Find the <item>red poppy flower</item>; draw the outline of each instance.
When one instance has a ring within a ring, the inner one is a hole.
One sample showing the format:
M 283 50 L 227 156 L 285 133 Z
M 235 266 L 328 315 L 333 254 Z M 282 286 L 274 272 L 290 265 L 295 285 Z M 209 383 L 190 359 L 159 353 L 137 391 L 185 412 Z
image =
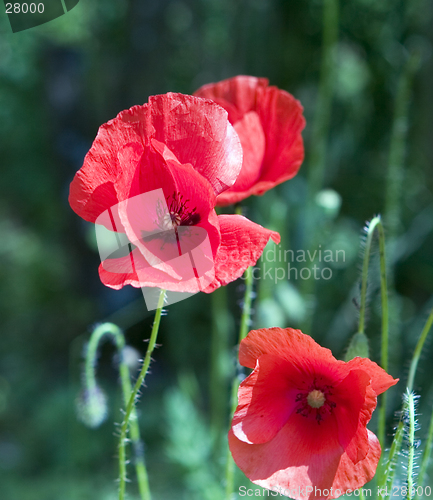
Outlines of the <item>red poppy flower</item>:
M 241 276 L 245 269 L 256 262 L 270 237 L 279 243 L 279 235 L 240 216 L 217 216 L 214 209 L 217 196 L 235 182 L 242 164 L 242 150 L 237 135 L 227 119 L 227 112 L 212 101 L 185 95 L 171 93 L 151 97 L 148 103 L 122 112 L 116 118 L 101 126 L 97 136 L 80 169 L 71 183 L 69 201 L 74 211 L 84 219 L 104 226 L 115 234 L 119 244 L 114 254 L 103 256 L 99 270 L 102 283 L 117 290 L 127 284 L 137 287 L 155 286 L 173 291 L 196 292 L 200 290 L 208 292 Z
M 238 202 L 252 195 L 259 195 L 296 175 L 304 158 L 304 150 L 301 132 L 305 125 L 302 106 L 290 93 L 273 86 L 268 87 L 268 79 L 248 76 L 237 76 L 217 83 L 205 85 L 195 92 L 196 96 L 212 99 L 228 111 L 230 120 L 239 136 L 243 150 L 243 164 L 241 172 L 234 185 L 218 196 L 217 205 L 222 206 Z
M 334 359 L 330 350 L 321 347 L 310 337 L 297 330 L 272 328 L 253 331 L 241 342 L 239 356 L 240 364 L 254 370 L 241 384 L 239 390 L 239 404 L 235 412 L 229 437 L 229 444 L 234 460 L 250 480 L 257 484 L 296 499 L 305 500 L 334 498 L 362 486 L 374 476 L 381 452 L 378 440 L 366 427 L 376 406 L 377 396 L 398 382 L 370 359 L 356 357 L 348 363 Z

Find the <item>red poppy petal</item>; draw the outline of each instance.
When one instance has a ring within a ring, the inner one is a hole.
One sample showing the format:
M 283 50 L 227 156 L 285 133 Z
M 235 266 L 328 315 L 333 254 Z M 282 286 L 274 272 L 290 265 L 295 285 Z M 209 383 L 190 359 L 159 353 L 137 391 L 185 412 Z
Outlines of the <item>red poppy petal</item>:
M 116 196 L 114 185 L 120 176 L 126 172 L 118 166 L 118 152 L 125 146 L 132 143 L 140 144 L 145 147 L 149 146 L 152 138 L 166 144 L 182 164 L 190 163 L 210 182 L 216 194 L 233 185 L 240 171 L 242 164 L 242 148 L 236 133 L 228 121 L 226 111 L 213 102 L 201 98 L 171 93 L 163 95 L 151 97 L 148 104 L 133 107 L 120 113 L 116 118 L 101 126 L 82 167 L 72 181 L 69 200 L 74 211 L 86 220 L 94 222 L 99 215 L 119 201 Z
M 362 370 L 368 373 L 370 377 L 371 381 L 371 385 L 377 396 L 378 395 L 384 392 L 399 381 L 399 379 L 395 379 L 391 376 L 384 370 L 378 365 L 374 362 L 367 358 L 356 357 L 347 363 L 347 365 L 350 370 L 357 369 Z
M 230 188 L 222 193 L 218 196 L 217 205 L 221 206 L 235 203 L 247 197 L 249 192 L 258 181 L 260 177 L 262 161 L 264 156 L 265 148 L 265 138 L 262 126 L 259 117 L 256 112 L 250 111 L 243 116 L 243 118 L 236 122 L 234 127 L 240 139 L 243 150 L 243 163 L 241 171 L 234 185 Z
M 332 400 L 336 405 L 334 412 L 336 418 L 339 424 L 338 429 L 339 440 L 347 455 L 351 459 L 354 464 L 365 458 L 368 452 L 369 448 L 366 425 L 370 421 L 372 413 L 376 406 L 376 395 L 370 384 L 370 377 L 365 371 L 359 370 L 352 370 L 344 380 L 333 388 Z
M 292 414 L 287 423 L 271 441 L 263 444 L 248 444 L 241 441 L 234 435 L 233 431 L 229 431 L 229 445 L 234 461 L 250 480 L 256 484 L 299 500 L 324 498 L 322 495 L 314 495 L 314 487 L 322 490 L 331 487 L 343 452 L 337 437 L 337 424 L 333 418 L 328 418 L 319 425 L 312 425 L 310 420 L 300 415 Z M 313 493 L 305 494 L 308 486 Z
M 364 485 L 374 477 L 381 454 L 381 448 L 378 439 L 371 431 L 367 430 L 368 436 L 369 450 L 367 456 L 362 460 L 355 464 L 351 460 L 345 452 L 342 456 L 333 483 L 333 492 L 339 490 L 343 492 L 351 493 Z M 334 494 L 328 498 L 337 498 L 339 495 Z
M 100 128 L 92 147 L 84 159 L 84 163 L 80 170 L 76 173 L 74 178 L 71 183 L 69 190 L 69 203 L 73 211 L 84 219 L 90 222 L 95 222 L 100 214 L 118 202 L 114 184 L 118 175 L 116 168 L 116 162 L 111 160 L 107 161 L 106 155 L 103 154 L 104 144 L 108 151 L 114 147 L 112 143 L 110 122 Z
M 169 93 L 150 97 L 149 102 L 152 124 L 154 128 L 153 137 L 168 147 L 182 164 L 190 163 L 202 175 L 208 180 L 217 194 L 231 186 L 238 176 L 242 165 L 242 148 L 237 135 L 227 118 L 227 112 L 222 108 L 212 101 L 182 94 Z
M 180 255 L 192 251 L 208 237 L 209 242 L 200 247 L 210 255 L 199 254 L 200 262 L 195 262 L 199 267 L 208 269 L 220 243 L 219 229 L 216 217 L 210 215 L 214 213 L 215 195 L 209 182 L 189 165 L 181 165 L 167 147 L 156 140 L 152 140 L 152 147 L 144 149 L 140 144 L 129 144 L 119 151 L 118 160 L 125 173 L 116 185 L 119 198 L 125 200 L 117 206 L 121 220 L 130 241 L 138 247 L 146 261 L 178 280 L 183 274 L 179 266 L 184 267 L 183 259 L 176 259 Z M 177 216 L 180 226 L 176 229 L 172 222 Z M 203 286 L 208 285 L 214 276 L 210 279 Z
M 272 239 L 275 243 L 279 243 L 280 237 L 278 233 L 267 229 L 239 215 L 219 215 L 218 219 L 220 227 L 221 237 L 221 243 L 215 258 L 215 279 L 204 292 L 210 293 L 217 288 L 225 285 L 240 277 L 246 269 L 256 263 L 268 241 Z
M 257 101 L 257 93 L 258 89 L 267 87 L 268 83 L 268 79 L 249 76 L 241 75 L 215 83 L 208 84 L 203 86 L 194 93 L 194 95 L 214 100 L 220 104 L 229 111 L 229 118 L 232 124 L 243 117 L 244 114 L 256 109 Z
M 103 284 L 111 288 L 120 289 L 125 285 L 129 284 L 137 288 L 143 286 L 140 282 L 137 273 L 137 267 L 143 268 L 146 265 L 144 259 L 138 249 L 134 249 L 131 253 L 123 257 L 109 259 L 105 259 L 99 266 L 99 272 L 100 278 Z M 161 280 L 165 273 L 153 267 L 149 266 L 149 273 L 153 273 L 154 280 Z
M 146 287 L 156 287 L 170 291 L 196 293 L 203 290 L 210 280 L 207 276 L 201 276 L 199 280 L 193 271 L 188 256 L 184 256 L 183 265 L 176 266 L 176 270 L 182 269 L 182 275 L 177 279 L 155 267 L 148 264 L 141 254 L 138 249 L 134 249 L 130 254 L 124 257 L 112 259 L 105 259 L 99 267 L 99 273 L 102 283 L 110 288 L 119 289 L 128 284 L 137 288 Z
M 257 109 L 266 138 L 266 151 L 262 168 L 261 181 L 270 181 L 280 183 L 293 177 L 297 173 L 304 157 L 304 150 L 301 132 L 305 126 L 305 120 L 303 116 L 303 108 L 299 101 L 286 91 L 273 87 L 268 87 L 259 95 Z
M 229 118 L 236 128 L 238 123 L 248 113 L 252 111 L 258 114 L 265 137 L 266 148 L 263 160 L 259 165 L 249 185 L 242 183 L 242 170 L 241 177 L 229 192 L 224 192 L 218 197 L 217 204 L 221 206 L 241 201 L 251 195 L 261 194 L 279 184 L 293 177 L 299 169 L 304 157 L 304 148 L 301 133 L 305 125 L 302 106 L 291 94 L 275 87 L 268 87 L 268 80 L 245 76 L 240 76 L 214 84 L 206 85 L 198 90 L 195 95 L 213 99 L 229 111 Z M 253 153 L 248 144 L 244 144 L 241 140 L 245 155 Z M 252 167 L 248 173 L 251 178 Z M 243 170 L 246 164 L 244 160 Z
M 240 384 L 238 395 L 239 403 L 232 421 L 232 429 L 236 437 L 244 442 L 257 444 L 267 442 L 274 438 L 287 421 L 296 406 L 296 383 L 300 376 L 299 372 L 282 358 L 271 355 L 263 355 L 257 362 L 254 372 Z
M 285 329 L 274 327 L 275 328 L 262 329 L 250 331 L 245 339 L 242 340 L 239 350 L 239 361 L 241 365 L 250 368 L 254 368 L 256 364 L 257 359 L 264 354 L 272 354 L 295 360 L 307 359 L 320 359 L 323 363 L 330 362 L 344 365 L 344 362 L 339 362 L 335 359 L 330 350 L 322 347 L 318 344 L 309 336 L 302 333 L 301 331 L 290 328 Z

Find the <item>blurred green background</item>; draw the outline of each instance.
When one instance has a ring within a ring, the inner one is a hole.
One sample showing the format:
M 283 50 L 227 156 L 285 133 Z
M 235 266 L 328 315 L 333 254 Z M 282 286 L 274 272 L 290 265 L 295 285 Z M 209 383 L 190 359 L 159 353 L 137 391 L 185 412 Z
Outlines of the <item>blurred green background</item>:
M 92 227 L 73 213 L 67 202 L 69 185 L 101 125 L 125 108 L 146 102 L 149 95 L 171 91 L 191 93 L 203 84 L 240 74 L 262 76 L 301 99 L 307 120 L 305 132 L 306 160 L 297 177 L 262 197 L 245 201 L 244 212 L 252 220 L 282 232 L 281 249 L 344 249 L 346 261 L 332 264 L 331 280 L 258 281 L 256 291 L 261 303 L 255 307 L 254 326 L 299 326 L 341 358 L 356 327 L 361 244 L 363 224 L 377 213 L 387 213 L 391 294 L 391 374 L 405 380 L 409 360 L 433 297 L 433 89 L 432 36 L 433 3 L 426 0 L 343 0 L 339 7 L 339 39 L 332 51 L 332 87 L 327 101 L 332 102 L 329 124 L 315 136 L 312 124 L 324 118 L 318 97 L 322 56 L 323 1 L 253 0 L 81 0 L 71 12 L 47 24 L 13 35 L 5 13 L 0 15 L 0 445 L 0 499 L 5 500 L 108 500 L 117 498 L 116 426 L 122 417 L 114 348 L 108 342 L 101 347 L 97 376 L 108 397 L 109 419 L 96 430 L 89 430 L 76 419 L 75 401 L 80 389 L 83 350 L 93 324 L 112 320 L 125 330 L 127 342 L 143 355 L 153 316 L 146 310 L 141 292 L 129 287 L 117 292 L 101 285 L 97 271 L 99 262 Z M 220 499 L 225 443 L 214 436 L 227 427 L 228 385 L 235 366 L 235 348 L 243 286 L 240 279 L 214 297 L 202 294 L 170 307 L 162 322 L 159 344 L 139 409 L 152 490 L 156 499 Z M 431 348 L 428 344 L 414 386 L 421 395 L 418 439 L 423 443 L 433 402 Z M 371 270 L 368 332 L 372 359 L 379 360 L 380 307 L 376 253 Z M 311 184 L 334 190 L 314 200 L 313 215 L 305 209 Z M 387 431 L 391 434 L 403 387 L 392 391 Z M 313 179 L 317 153 L 324 166 L 324 180 Z M 130 498 L 138 498 L 131 466 Z M 223 310 L 224 300 L 231 304 L 228 315 Z M 318 149 L 318 137 L 326 146 L 325 151 Z M 239 472 L 239 484 L 249 484 Z M 211 310 L 218 311 L 213 324 Z

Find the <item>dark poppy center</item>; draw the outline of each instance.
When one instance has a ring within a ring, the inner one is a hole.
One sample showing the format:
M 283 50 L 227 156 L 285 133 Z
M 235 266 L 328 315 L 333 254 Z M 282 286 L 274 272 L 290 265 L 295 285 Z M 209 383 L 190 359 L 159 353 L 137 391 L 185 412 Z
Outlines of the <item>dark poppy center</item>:
M 176 229 L 179 226 L 192 226 L 198 224 L 200 221 L 200 216 L 197 211 L 197 207 L 193 207 L 191 201 L 185 198 L 184 195 L 178 192 L 174 192 L 173 194 L 168 196 L 166 200 L 167 204 L 168 212 L 160 217 L 159 226 L 164 230 Z
M 296 396 L 295 400 L 298 404 L 296 412 L 304 417 L 314 417 L 318 424 L 326 418 L 332 412 L 336 405 L 332 400 L 332 395 L 331 386 L 318 384 L 317 384 L 316 379 L 307 390 L 301 390 Z

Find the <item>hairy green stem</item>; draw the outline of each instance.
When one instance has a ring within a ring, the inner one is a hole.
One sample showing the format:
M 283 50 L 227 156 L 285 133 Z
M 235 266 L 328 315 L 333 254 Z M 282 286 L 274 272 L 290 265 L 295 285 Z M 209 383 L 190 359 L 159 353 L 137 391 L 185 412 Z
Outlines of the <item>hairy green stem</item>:
M 165 290 L 161 290 L 160 293 L 154 320 L 148 346 L 142 368 L 131 393 L 128 400 L 123 421 L 120 428 L 119 449 L 119 500 L 124 500 L 125 496 L 125 485 L 127 477 L 126 472 L 126 449 L 127 433 L 130 421 L 132 417 L 135 407 L 136 399 L 140 389 L 144 383 L 151 361 L 151 356 L 155 346 L 161 318 L 162 309 L 164 305 L 165 295 Z M 145 500 L 150 500 L 150 490 Z
M 427 471 L 428 466 L 432 451 L 433 445 L 433 407 L 432 410 L 428 432 L 427 439 L 420 467 L 418 477 L 418 485 L 423 487 L 424 483 L 424 478 Z M 416 496 L 417 500 L 419 498 L 418 493 Z
M 408 443 L 409 450 L 408 455 L 407 478 L 407 500 L 411 500 L 413 497 L 413 490 L 414 484 L 413 480 L 414 466 L 415 438 L 415 397 L 412 391 L 407 390 L 407 394 L 406 394 L 408 410 L 409 418 Z
M 402 416 L 398 425 L 397 430 L 392 443 L 385 472 L 379 481 L 379 487 L 384 488 L 390 486 L 391 490 L 393 484 L 395 468 L 393 466 L 395 459 L 401 448 L 404 431 L 404 424 L 403 419 L 409 410 L 407 402 L 405 401 L 402 412 Z M 422 331 L 413 355 L 410 367 L 407 388 L 408 393 L 412 393 L 415 375 L 419 359 L 426 339 L 433 323 L 433 308 Z
M 239 344 L 247 335 L 250 322 L 253 284 L 253 267 L 249 267 L 245 272 L 244 276 L 245 282 L 245 292 L 238 340 Z M 235 464 L 231 455 L 230 450 L 227 451 L 226 472 L 225 476 L 226 480 L 226 500 L 231 500 L 233 496 L 234 488 Z M 230 421 L 232 419 L 237 406 L 237 396 L 239 385 L 239 378 L 236 373 L 232 383 L 231 398 L 231 404 Z
M 124 358 L 125 339 L 123 333 L 119 327 L 112 323 L 104 323 L 95 328 L 89 340 L 86 356 L 85 367 L 85 380 L 87 390 L 91 393 L 97 390 L 97 386 L 95 373 L 97 352 L 100 342 L 102 338 L 108 336 L 112 338 L 117 348 L 119 359 L 119 369 L 123 398 L 126 407 L 131 391 L 130 372 Z M 147 500 L 150 498 L 149 493 L 148 478 L 142 448 L 142 443 L 138 423 L 136 417 L 135 410 L 132 411 L 130 426 L 131 439 L 135 452 L 134 460 L 140 496 L 142 500 Z
M 391 447 L 388 455 L 385 469 L 383 474 L 379 477 L 378 482 L 378 487 L 379 497 L 382 499 L 388 498 L 390 496 L 385 493 L 392 490 L 392 485 L 395 467 L 394 466 L 397 456 L 400 450 L 403 439 L 404 433 L 404 424 L 402 418 L 401 418 L 397 427 Z M 404 405 L 402 414 L 408 409 Z
M 361 290 L 361 297 L 359 323 L 358 332 L 364 333 L 365 327 L 365 317 L 367 301 L 368 269 L 373 238 L 376 228 L 379 236 L 380 279 L 382 315 L 381 342 L 381 365 L 384 370 L 388 371 L 389 330 L 389 316 L 386 263 L 385 238 L 383 224 L 380 216 L 375 216 L 368 225 L 362 271 Z M 385 445 L 386 409 L 387 396 L 385 391 L 381 396 L 380 400 L 378 430 L 378 439 L 383 449 Z
M 365 249 L 364 253 L 362 270 L 361 281 L 361 289 L 359 319 L 358 332 L 365 333 L 365 317 L 367 302 L 367 295 L 368 275 L 369 263 L 373 237 L 376 227 L 381 221 L 380 217 L 374 217 L 367 226 L 366 231 L 366 236 Z
M 385 245 L 385 238 L 383 225 L 381 220 L 377 226 L 379 235 L 380 274 L 381 290 L 382 321 L 381 330 L 381 365 L 384 370 L 388 372 L 389 331 L 389 319 L 388 296 Z M 379 417 L 378 428 L 378 438 L 381 445 L 384 448 L 385 444 L 386 412 L 387 396 L 386 390 L 380 397 Z

